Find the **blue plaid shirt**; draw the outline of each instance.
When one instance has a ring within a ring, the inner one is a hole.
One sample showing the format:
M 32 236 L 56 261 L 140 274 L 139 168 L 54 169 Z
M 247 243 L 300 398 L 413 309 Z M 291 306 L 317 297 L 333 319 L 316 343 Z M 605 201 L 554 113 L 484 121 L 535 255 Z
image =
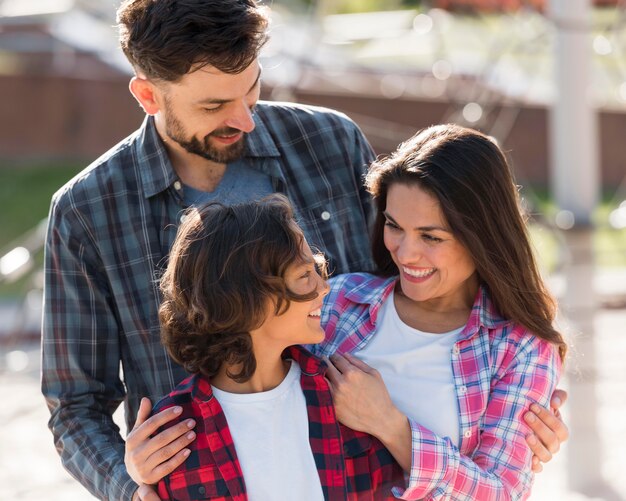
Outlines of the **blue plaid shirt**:
M 66 469 L 100 499 L 130 500 L 136 488 L 124 466 L 124 442 L 111 417 L 116 408 L 125 400 L 127 425 L 132 428 L 141 397 L 148 396 L 154 403 L 188 375 L 170 359 L 160 342 L 158 315 L 159 297 L 155 279 L 163 269 L 184 208 L 181 185 L 158 136 L 152 118 L 148 117 L 142 127 L 66 184 L 52 199 L 46 247 L 43 337 L 42 387 L 51 415 L 49 425 Z M 292 203 L 309 243 L 325 251 L 336 273 L 372 269 L 368 231 L 374 210 L 361 182 L 364 171 L 373 158 L 373 151 L 355 124 L 342 114 L 325 109 L 278 103 L 259 103 L 255 116 L 256 128 L 247 137 L 245 162 L 270 176 L 275 190 L 286 194 Z

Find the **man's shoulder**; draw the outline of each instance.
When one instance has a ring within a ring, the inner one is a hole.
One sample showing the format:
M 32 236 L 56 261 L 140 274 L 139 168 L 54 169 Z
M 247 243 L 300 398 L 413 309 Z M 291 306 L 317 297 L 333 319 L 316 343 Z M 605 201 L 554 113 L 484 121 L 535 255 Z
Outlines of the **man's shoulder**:
M 257 107 L 257 111 L 264 120 L 265 124 L 271 128 L 273 124 L 288 122 L 307 124 L 316 124 L 319 126 L 329 126 L 356 129 L 356 124 L 345 114 L 336 110 L 319 106 L 301 104 L 297 103 L 266 101 L 259 101 Z
M 61 209 L 79 205 L 101 197 L 112 187 L 133 175 L 133 169 L 128 167 L 133 160 L 133 145 L 139 131 L 135 131 L 110 149 L 69 180 L 53 195 L 52 200 L 53 205 Z

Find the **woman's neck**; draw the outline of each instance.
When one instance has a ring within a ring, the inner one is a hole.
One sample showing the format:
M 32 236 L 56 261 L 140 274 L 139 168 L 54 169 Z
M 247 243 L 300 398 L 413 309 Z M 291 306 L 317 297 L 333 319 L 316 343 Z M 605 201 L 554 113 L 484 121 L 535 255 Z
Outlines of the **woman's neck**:
M 466 324 L 472 309 L 474 300 L 479 287 L 479 283 L 477 277 L 472 277 L 457 294 L 447 297 L 434 298 L 426 301 L 416 301 L 404 295 L 399 285 L 395 288 L 394 305 L 401 320 L 409 326 L 424 332 L 435 333 L 444 333 L 449 332 Z

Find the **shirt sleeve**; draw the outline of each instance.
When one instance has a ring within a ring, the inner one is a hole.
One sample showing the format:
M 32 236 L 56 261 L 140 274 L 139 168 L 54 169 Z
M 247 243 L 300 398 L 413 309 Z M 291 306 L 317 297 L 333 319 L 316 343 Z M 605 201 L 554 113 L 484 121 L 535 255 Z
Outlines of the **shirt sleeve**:
M 44 315 L 42 333 L 42 390 L 51 414 L 49 426 L 53 434 L 56 447 L 65 468 L 98 499 L 130 500 L 137 487 L 128 474 L 124 464 L 124 442 L 111 416 L 126 396 L 119 374 L 120 363 L 119 328 L 111 301 L 112 293 L 109 288 L 91 231 L 74 207 L 67 207 L 63 211 L 56 199 L 51 206 L 45 253 Z
M 395 489 L 393 494 L 404 500 L 427 499 L 431 500 L 440 499 L 461 500 L 478 499 L 482 501 L 528 499 L 533 480 L 531 465 L 532 454 L 524 439 L 529 430 L 521 417 L 533 402 L 546 406 L 560 376 L 561 363 L 556 347 L 534 336 L 527 336 L 523 345 L 518 347 L 512 363 L 504 370 L 494 376 L 483 420 L 476 432 L 480 433 L 478 445 L 471 455 L 464 455 L 447 439 L 439 437 L 413 420 L 409 420 L 412 432 L 412 463 L 407 490 Z

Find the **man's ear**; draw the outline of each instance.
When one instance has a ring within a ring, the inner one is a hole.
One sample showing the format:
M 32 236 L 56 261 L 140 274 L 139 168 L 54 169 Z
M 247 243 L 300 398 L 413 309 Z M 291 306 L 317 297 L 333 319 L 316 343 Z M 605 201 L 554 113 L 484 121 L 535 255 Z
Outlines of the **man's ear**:
M 160 108 L 155 94 L 157 90 L 153 83 L 144 78 L 134 76 L 131 80 L 129 86 L 130 91 L 140 105 L 148 115 L 154 115 L 159 112 Z

